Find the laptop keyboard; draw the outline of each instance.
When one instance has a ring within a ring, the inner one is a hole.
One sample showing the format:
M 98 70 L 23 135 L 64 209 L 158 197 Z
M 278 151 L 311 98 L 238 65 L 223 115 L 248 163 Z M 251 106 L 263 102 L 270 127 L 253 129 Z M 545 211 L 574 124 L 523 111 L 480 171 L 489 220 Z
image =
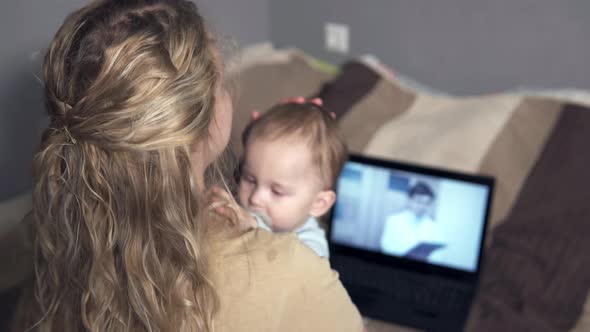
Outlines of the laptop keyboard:
M 352 292 L 357 291 L 373 293 L 377 292 L 389 297 L 396 301 L 425 308 L 444 308 L 448 311 L 463 308 L 469 304 L 472 292 L 468 286 L 464 286 L 456 282 L 422 275 L 401 270 L 392 269 L 369 263 L 356 259 L 349 258 L 333 257 L 332 262 L 334 268 L 340 272 L 340 276 L 344 284 Z

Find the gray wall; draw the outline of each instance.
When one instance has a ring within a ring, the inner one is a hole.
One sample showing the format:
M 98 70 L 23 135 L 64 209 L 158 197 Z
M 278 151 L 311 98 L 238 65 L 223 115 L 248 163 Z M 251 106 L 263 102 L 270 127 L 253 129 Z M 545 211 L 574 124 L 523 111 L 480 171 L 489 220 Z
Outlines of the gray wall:
M 87 2 L 83 0 L 4 0 L 0 5 L 0 97 L 0 201 L 30 189 L 31 183 L 30 161 L 39 138 L 40 129 L 45 121 L 41 98 L 41 84 L 33 77 L 33 72 L 38 70 L 40 56 L 35 62 L 30 58 L 33 53 L 45 48 L 67 13 Z M 219 34 L 233 37 L 238 45 L 244 45 L 249 43 L 269 40 L 269 0 L 197 0 L 209 22 Z
M 325 21 L 350 24 L 351 54 L 356 55 L 371 53 L 400 72 L 430 86 L 457 94 L 473 94 L 495 92 L 520 86 L 554 88 L 574 87 L 590 89 L 590 18 L 590 0 L 451 0 L 439 1 L 398 0 L 272 0 L 271 5 L 271 39 L 279 46 L 297 46 L 314 55 L 335 63 L 344 61 L 345 57 L 325 52 L 323 48 L 323 25 Z
M 238 46 L 243 46 L 252 43 L 270 40 L 270 7 L 269 2 L 274 0 L 196 0 L 210 24 L 218 35 L 222 35 L 222 39 L 231 39 L 236 42 Z
M 39 68 L 31 56 L 35 52 L 45 47 L 55 31 L 68 12 L 84 3 L 82 0 L 54 0 L 50 1 L 32 0 L 2 1 L 0 15 L 0 64 L 0 132 L 0 200 L 28 190 L 31 182 L 30 161 L 38 141 L 40 129 L 44 121 L 41 97 L 42 87 L 32 74 Z

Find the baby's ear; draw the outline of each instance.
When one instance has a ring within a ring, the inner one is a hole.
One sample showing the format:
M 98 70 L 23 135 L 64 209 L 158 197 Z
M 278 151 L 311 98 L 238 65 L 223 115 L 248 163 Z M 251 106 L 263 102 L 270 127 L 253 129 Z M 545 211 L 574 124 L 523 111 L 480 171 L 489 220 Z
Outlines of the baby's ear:
M 327 213 L 330 208 L 332 207 L 335 202 L 336 198 L 336 193 L 332 190 L 326 190 L 318 193 L 315 198 L 310 209 L 310 215 L 314 217 L 318 218 Z

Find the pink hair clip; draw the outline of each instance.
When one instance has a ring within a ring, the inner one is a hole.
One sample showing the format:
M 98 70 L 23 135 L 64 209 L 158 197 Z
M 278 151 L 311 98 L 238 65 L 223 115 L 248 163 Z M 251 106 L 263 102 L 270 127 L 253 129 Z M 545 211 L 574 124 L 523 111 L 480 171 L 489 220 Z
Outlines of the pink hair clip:
M 320 98 L 316 98 L 318 97 L 311 99 L 310 102 L 311 103 L 321 107 L 322 105 L 323 107 L 323 100 Z
M 282 103 L 290 103 L 303 104 L 307 102 L 308 102 L 317 106 L 322 107 L 324 106 L 323 100 L 321 98 L 317 97 L 313 98 L 309 100 L 306 100 L 305 97 L 299 96 L 297 97 L 290 98 L 288 99 L 283 101 Z M 335 120 L 336 118 L 336 113 L 334 112 L 328 112 L 329 116 L 333 119 Z M 253 117 L 253 119 L 257 119 L 255 118 Z
M 289 103 L 302 104 L 308 103 L 308 102 L 319 107 L 323 107 L 324 104 L 322 99 L 317 97 L 306 101 L 305 97 L 299 96 L 298 96 L 281 101 L 280 104 L 285 104 Z M 251 120 L 254 121 L 258 119 L 261 115 L 262 114 L 258 111 L 252 111 L 251 114 Z M 329 116 L 333 119 L 335 120 L 336 118 L 336 113 L 334 112 L 328 112 Z
M 311 103 L 317 106 L 323 106 L 323 102 L 322 99 L 317 97 L 306 101 L 305 97 L 299 96 L 287 99 L 281 102 L 282 103 L 290 103 L 303 104 L 307 102 Z

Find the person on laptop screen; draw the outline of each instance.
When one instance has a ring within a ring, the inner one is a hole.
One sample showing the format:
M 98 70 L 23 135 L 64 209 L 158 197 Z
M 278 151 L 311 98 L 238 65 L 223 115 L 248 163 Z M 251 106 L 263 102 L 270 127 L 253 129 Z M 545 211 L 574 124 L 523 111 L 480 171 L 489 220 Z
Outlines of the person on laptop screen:
M 401 211 L 389 216 L 385 222 L 383 234 L 381 238 L 381 249 L 384 253 L 397 256 L 410 258 L 421 261 L 429 261 L 436 258 L 446 246 L 440 226 L 431 216 L 431 210 L 436 197 L 434 192 L 430 186 L 423 182 L 417 182 L 407 193 L 408 196 L 405 208 Z

